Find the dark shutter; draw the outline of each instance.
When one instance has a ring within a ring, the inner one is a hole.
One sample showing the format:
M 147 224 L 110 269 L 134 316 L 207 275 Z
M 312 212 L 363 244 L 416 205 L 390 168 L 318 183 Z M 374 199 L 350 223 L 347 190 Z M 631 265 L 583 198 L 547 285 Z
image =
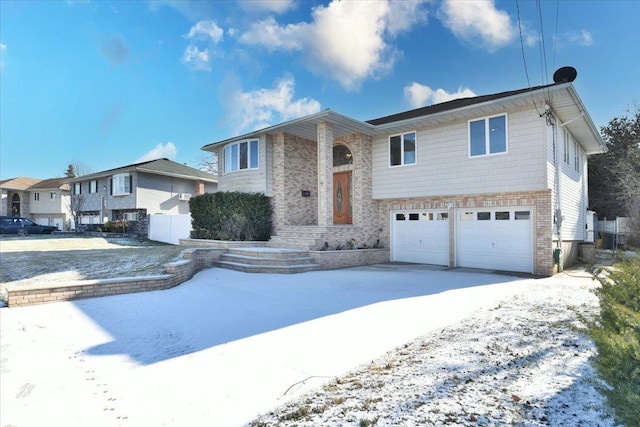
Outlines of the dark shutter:
M 115 178 L 111 177 L 109 180 L 110 188 L 110 195 L 113 195 L 113 179 Z
M 133 176 L 131 175 L 129 175 L 129 187 L 130 185 L 129 193 L 133 193 Z

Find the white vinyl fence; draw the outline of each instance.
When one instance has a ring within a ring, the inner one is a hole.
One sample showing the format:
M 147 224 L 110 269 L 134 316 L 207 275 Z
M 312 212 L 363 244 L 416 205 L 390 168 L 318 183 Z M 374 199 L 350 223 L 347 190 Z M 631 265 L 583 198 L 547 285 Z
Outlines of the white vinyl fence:
M 192 229 L 191 221 L 191 217 L 189 214 L 175 215 L 165 215 L 156 214 L 152 215 L 149 215 L 149 239 L 156 241 L 173 244 L 179 244 L 179 239 L 185 239 L 190 237 L 190 233 Z

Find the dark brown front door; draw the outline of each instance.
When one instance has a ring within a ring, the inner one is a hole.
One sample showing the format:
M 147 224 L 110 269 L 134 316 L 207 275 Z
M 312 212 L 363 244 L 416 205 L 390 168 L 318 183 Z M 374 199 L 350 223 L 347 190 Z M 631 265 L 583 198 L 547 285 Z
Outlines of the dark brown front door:
M 351 170 L 346 172 L 334 173 L 333 178 L 333 219 L 334 224 L 352 224 L 352 207 L 351 192 L 352 174 Z

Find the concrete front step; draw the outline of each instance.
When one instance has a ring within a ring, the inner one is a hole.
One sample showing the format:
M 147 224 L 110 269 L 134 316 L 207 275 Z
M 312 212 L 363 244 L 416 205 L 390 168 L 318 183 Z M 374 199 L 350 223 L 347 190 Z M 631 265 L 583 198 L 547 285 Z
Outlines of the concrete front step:
M 289 266 L 313 264 L 313 258 L 308 256 L 284 258 L 280 257 L 269 258 L 265 257 L 256 257 L 252 256 L 227 253 L 220 256 L 220 261 L 226 261 L 235 263 L 239 263 L 255 265 Z
M 221 268 L 224 268 L 251 273 L 261 273 L 284 274 L 289 274 L 298 273 L 317 270 L 320 269 L 320 265 L 316 264 L 305 264 L 284 266 L 270 265 L 258 265 L 226 261 L 215 261 L 214 265 Z
M 233 255 L 261 258 L 274 259 L 283 259 L 301 257 L 308 257 L 308 253 L 306 250 L 302 250 L 287 248 L 259 247 L 247 247 L 243 248 L 229 248 L 226 253 Z
M 221 255 L 219 260 L 214 263 L 217 267 L 232 269 L 240 271 L 258 273 L 296 273 L 320 269 L 320 265 L 314 263 L 313 258 L 309 256 L 307 251 L 288 248 L 281 248 L 249 247 L 247 248 L 229 248 L 226 253 Z

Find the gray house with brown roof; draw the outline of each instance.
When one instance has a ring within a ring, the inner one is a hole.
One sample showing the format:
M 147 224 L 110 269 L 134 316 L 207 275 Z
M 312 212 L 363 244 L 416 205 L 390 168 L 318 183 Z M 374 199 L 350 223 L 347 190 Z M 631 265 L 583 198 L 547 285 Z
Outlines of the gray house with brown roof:
M 22 177 L 0 181 L 0 192 L 1 196 L 0 209 L 0 215 L 17 216 L 26 217 L 39 224 L 56 226 L 60 230 L 68 230 L 71 217 L 71 213 L 69 209 L 69 185 L 63 182 L 64 178 L 41 179 Z
M 606 148 L 572 83 L 564 82 L 555 84 L 451 101 L 363 122 L 329 110 L 205 145 L 203 150 L 217 153 L 220 167 L 218 187 L 220 191 L 260 192 L 270 197 L 274 213 L 271 246 L 292 247 L 314 250 L 349 246 L 362 247 L 382 246 L 388 249 L 390 261 L 395 261 L 523 272 L 544 275 L 553 274 L 555 254 L 560 253 L 565 264 L 575 260 L 579 244 L 586 240 L 586 219 L 588 206 L 587 155 L 604 152 Z
M 217 176 L 164 158 L 120 167 L 65 180 L 71 188 L 72 203 L 80 218 L 80 224 L 103 224 L 108 221 L 124 220 L 129 221 L 139 221 L 151 214 L 189 214 L 189 199 L 193 196 L 217 191 Z

